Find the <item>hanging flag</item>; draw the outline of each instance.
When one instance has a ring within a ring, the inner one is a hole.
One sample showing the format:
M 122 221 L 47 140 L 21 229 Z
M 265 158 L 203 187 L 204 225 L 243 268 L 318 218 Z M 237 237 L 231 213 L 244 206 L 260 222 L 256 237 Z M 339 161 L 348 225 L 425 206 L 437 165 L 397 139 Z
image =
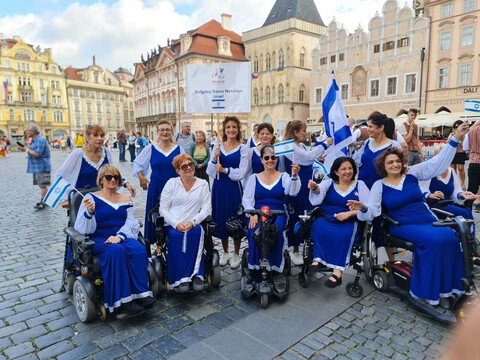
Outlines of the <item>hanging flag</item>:
M 277 70 L 277 75 L 281 75 L 284 74 L 284 67 L 278 67 Z
M 48 106 L 50 102 L 49 99 L 49 88 L 47 85 L 46 92 L 46 103 Z
M 275 154 L 278 155 L 284 155 L 289 154 L 294 152 L 294 148 L 295 144 L 293 138 L 292 140 L 288 140 L 283 142 L 279 142 L 274 144 Z
M 49 206 L 53 208 L 55 208 L 61 200 L 63 196 L 68 189 L 72 187 L 72 185 L 67 182 L 64 178 L 60 176 L 55 182 L 49 190 L 43 200 L 44 203 Z
M 9 83 L 8 80 L 3 82 L 4 96 L 4 100 L 7 101 L 8 101 L 8 87 Z
M 252 73 L 252 79 L 258 79 L 258 73 Z
M 480 100 L 465 100 L 465 111 L 480 113 Z

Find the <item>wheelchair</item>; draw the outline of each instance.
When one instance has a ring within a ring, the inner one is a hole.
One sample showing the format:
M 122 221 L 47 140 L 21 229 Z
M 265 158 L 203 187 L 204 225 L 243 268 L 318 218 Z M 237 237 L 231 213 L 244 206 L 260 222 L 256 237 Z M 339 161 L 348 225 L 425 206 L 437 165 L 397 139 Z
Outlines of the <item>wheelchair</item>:
M 156 247 L 151 257 L 151 263 L 156 275 L 160 290 L 169 293 L 171 289 L 168 279 L 168 258 L 167 237 L 164 230 L 165 222 L 164 218 L 160 214 L 158 206 L 149 212 L 149 220 L 155 224 L 155 241 Z M 203 252 L 204 256 L 205 272 L 204 288 L 208 291 L 213 288 L 219 288 L 221 281 L 221 270 L 219 262 L 219 255 L 218 250 L 214 249 L 213 241 L 213 237 L 216 233 L 217 224 L 213 222 L 211 215 L 206 218 L 201 224 L 204 231 L 204 245 Z M 190 291 L 194 291 L 191 286 Z
M 372 266 L 372 276 L 371 281 L 375 289 L 384 292 L 392 291 L 397 294 L 403 299 L 407 299 L 410 304 L 415 308 L 440 322 L 447 324 L 451 324 L 456 322 L 464 316 L 462 307 L 469 299 L 473 300 L 472 294 L 476 289 L 473 280 L 474 276 L 473 263 L 473 253 L 475 240 L 469 227 L 473 224 L 473 220 L 467 220 L 460 216 L 453 217 L 454 215 L 438 208 L 430 209 L 437 215 L 440 220 L 432 224 L 436 227 L 450 227 L 455 231 L 461 245 L 462 255 L 465 277 L 461 279 L 461 283 L 465 291 L 464 295 L 456 295 L 450 303 L 450 309 L 441 310 L 411 296 L 410 291 L 410 285 L 412 270 L 413 266 L 411 262 L 402 260 L 398 261 L 388 261 L 380 265 L 376 264 Z M 401 224 L 384 213 L 382 215 L 382 231 L 386 246 L 403 249 L 403 251 L 409 251 L 413 254 L 415 250 L 414 244 L 404 239 L 396 237 L 390 234 L 390 228 L 394 226 L 400 226 Z M 377 259 L 370 259 L 370 263 L 373 264 Z
M 60 292 L 65 291 L 69 295 L 73 295 L 73 303 L 78 317 L 80 321 L 86 323 L 92 321 L 97 314 L 102 320 L 106 320 L 107 314 L 103 301 L 103 279 L 99 264 L 97 257 L 93 255 L 92 250 L 95 244 L 87 235 L 81 234 L 74 229 L 75 222 L 78 215 L 78 211 L 85 194 L 99 190 L 98 188 L 87 188 L 78 191 L 74 190 L 69 192 L 68 197 L 69 208 L 68 209 L 68 224 L 63 230 L 66 235 L 66 239 L 64 259 L 64 265 L 62 275 L 62 284 Z M 153 266 L 149 264 L 148 271 L 149 283 L 149 287 L 155 298 L 158 294 L 159 290 L 159 286 L 156 274 Z M 146 247 L 147 256 L 150 245 L 140 232 L 138 236 L 138 241 Z M 72 258 L 67 258 L 70 252 Z
M 313 241 L 311 235 L 311 229 L 313 222 L 319 217 L 324 215 L 320 207 L 316 207 L 309 213 L 306 211 L 304 215 L 300 215 L 300 221 L 295 225 L 296 236 L 304 240 L 303 253 L 303 257 L 304 263 L 298 277 L 299 284 L 304 288 L 310 287 L 310 276 L 313 275 L 310 269 L 313 261 Z M 362 267 L 361 264 L 364 259 L 365 254 L 364 247 L 365 245 L 363 240 L 352 245 L 350 264 L 356 272 L 355 280 L 346 284 L 346 290 L 348 295 L 355 298 L 361 297 L 363 293 L 363 287 L 359 282 L 362 271 Z M 330 272 L 333 270 L 326 266 L 321 265 L 318 272 Z M 371 231 L 371 226 L 365 226 L 363 239 L 367 237 Z

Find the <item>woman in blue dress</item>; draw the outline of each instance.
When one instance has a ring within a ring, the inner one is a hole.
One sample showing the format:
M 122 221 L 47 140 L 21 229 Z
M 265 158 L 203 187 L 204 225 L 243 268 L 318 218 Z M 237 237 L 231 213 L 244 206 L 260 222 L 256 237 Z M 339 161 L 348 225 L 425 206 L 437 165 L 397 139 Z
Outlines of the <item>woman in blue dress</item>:
M 248 142 L 248 147 L 253 148 L 259 145 L 259 124 L 255 124 L 252 130 L 252 135 L 250 138 Z
M 60 168 L 56 172 L 54 177 L 56 181 L 60 176 L 77 189 L 89 187 L 93 188 L 97 186 L 96 181 L 99 169 L 103 164 L 112 164 L 112 156 L 110 150 L 104 146 L 105 134 L 105 128 L 99 125 L 94 125 L 86 128 L 84 147 L 76 149 L 68 156 Z M 130 183 L 124 181 L 123 186 L 127 188 L 134 198 L 136 192 Z M 69 194 L 64 194 L 62 198 L 62 207 L 68 207 L 67 195 Z
M 330 179 L 325 180 L 318 184 L 310 180 L 308 186 L 310 191 L 309 199 L 313 206 L 320 205 L 323 215 L 313 222 L 311 233 L 314 251 L 311 271 L 315 272 L 318 268 L 320 263 L 333 269 L 333 274 L 325 281 L 325 287 L 334 288 L 342 284 L 342 273 L 349 265 L 352 245 L 361 238 L 361 230 L 357 216 L 358 210 L 350 210 L 347 204 L 348 199 L 364 202 L 368 201 L 369 189 L 362 180 L 356 180 L 357 169 L 354 160 L 348 157 L 339 157 L 333 162 L 330 172 Z
M 298 164 L 294 164 L 291 168 L 292 176 L 276 170 L 278 160 L 273 146 L 269 145 L 262 148 L 261 153 L 261 161 L 264 167 L 264 171 L 252 175 L 246 185 L 242 201 L 242 205 L 246 210 L 251 209 L 260 209 L 264 206 L 268 206 L 272 210 L 282 210 L 286 212 L 275 220 L 280 233 L 279 237 L 275 245 L 269 250 L 269 257 L 270 269 L 278 273 L 283 273 L 284 259 L 283 253 L 287 245 L 287 241 L 285 231 L 288 219 L 288 214 L 285 207 L 285 202 L 286 196 L 296 196 L 299 192 L 301 187 L 301 183 L 298 177 L 298 172 L 300 168 Z M 249 248 L 248 268 L 251 270 L 256 270 L 260 269 L 260 264 L 261 254 L 253 239 L 253 233 L 258 225 L 258 216 L 254 215 L 249 218 L 247 235 Z M 255 277 L 254 276 L 247 277 L 247 282 Z
M 328 146 L 332 144 L 332 139 L 328 138 L 325 142 L 321 142 L 311 150 L 308 150 L 304 144 L 307 137 L 307 126 L 305 122 L 300 120 L 292 120 L 287 124 L 285 132 L 284 141 L 293 139 L 295 143 L 293 154 L 283 155 L 284 165 L 279 168 L 282 170 L 291 168 L 293 162 L 300 165 L 299 175 L 302 185 L 298 196 L 289 196 L 288 201 L 294 208 L 294 212 L 291 216 L 289 222 L 288 236 L 289 246 L 293 246 L 293 251 L 291 257 L 292 262 L 296 265 L 303 265 L 303 256 L 299 251 L 299 247 L 301 240 L 297 238 L 294 232 L 294 225 L 299 221 L 299 215 L 303 214 L 305 210 L 311 210 L 312 206 L 308 199 L 309 194 L 308 183 L 312 178 L 313 172 L 313 164 L 315 160 L 320 158 Z
M 148 268 L 149 263 L 145 247 L 136 240 L 140 225 L 134 216 L 134 208 L 130 197 L 117 193 L 117 187 L 121 184 L 122 178 L 118 169 L 109 163 L 101 167 L 98 173 L 97 184 L 102 190 L 87 194 L 81 204 L 75 224 L 75 229 L 82 234 L 88 234 L 91 240 L 95 242 L 92 252 L 97 256 L 103 277 L 104 287 L 103 299 L 105 308 L 111 313 L 115 312 L 117 317 L 122 319 L 142 313 L 144 309 L 152 306 L 154 302 L 152 293 L 149 289 Z
M 145 215 L 145 236 L 151 243 L 155 242 L 155 235 L 154 224 L 149 221 L 149 212 L 159 204 L 159 197 L 166 183 L 170 178 L 179 176 L 172 164 L 174 157 L 184 152 L 180 145 L 174 144 L 173 135 L 173 128 L 170 122 L 166 121 L 161 121 L 157 126 L 157 131 L 158 137 L 156 143 L 147 145 L 134 162 L 133 171 L 133 175 L 139 179 L 140 185 L 144 191 L 148 189 L 146 204 Z M 146 178 L 149 168 L 151 168 L 151 172 L 150 181 Z
M 212 216 L 214 221 L 217 225 L 217 236 L 222 242 L 223 252 L 220 256 L 220 265 L 224 266 L 229 262 L 232 269 L 236 268 L 240 266 L 241 259 L 239 255 L 240 243 L 241 239 L 234 239 L 234 253 L 232 257 L 229 253 L 228 235 L 225 224 L 228 219 L 236 215 L 237 208 L 241 204 L 243 191 L 241 181 L 244 177 L 244 173 L 239 164 L 245 162 L 248 152 L 248 147 L 242 144 L 240 129 L 240 122 L 236 116 L 227 116 L 222 123 L 223 134 L 222 135 L 222 141 L 217 141 L 211 156 L 207 169 L 207 174 L 214 179 L 212 190 Z
M 349 209 L 362 210 L 357 214 L 360 220 L 370 220 L 380 215 L 383 207 L 384 211 L 402 225 L 390 227 L 391 234 L 414 243 L 415 247 L 410 293 L 414 297 L 424 300 L 432 305 L 440 304 L 443 308 L 449 305 L 448 297 L 454 294 L 461 294 L 463 290 L 460 280 L 464 275 L 462 256 L 459 241 L 452 229 L 432 226 L 437 219 L 427 206 L 419 185 L 419 181 L 427 180 L 440 175 L 448 168 L 456 152 L 457 143 L 464 137 L 468 125 L 464 124 L 457 128 L 454 136 L 438 155 L 427 161 L 407 168 L 405 158 L 401 150 L 396 148 L 390 148 L 386 150 L 378 157 L 377 168 L 383 178 L 375 183 L 372 187 L 367 205 L 354 201 L 349 201 Z
M 181 292 L 188 292 L 191 284 L 195 292 L 204 288 L 204 234 L 201 223 L 207 216 L 211 215 L 211 203 L 209 185 L 206 180 L 195 177 L 195 165 L 192 157 L 186 154 L 180 154 L 174 158 L 173 165 L 180 176 L 168 180 L 162 192 L 160 200 L 160 214 L 165 220 L 165 231 L 167 236 L 168 262 L 168 278 L 171 288 L 176 289 Z

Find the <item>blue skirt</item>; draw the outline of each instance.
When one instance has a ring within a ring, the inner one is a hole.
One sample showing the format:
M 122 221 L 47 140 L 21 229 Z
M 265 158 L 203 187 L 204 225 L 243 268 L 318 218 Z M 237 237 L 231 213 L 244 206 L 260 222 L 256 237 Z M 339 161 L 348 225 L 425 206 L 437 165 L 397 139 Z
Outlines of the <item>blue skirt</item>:
M 278 226 L 280 234 L 277 241 L 269 250 L 268 255 L 269 253 L 268 259 L 271 267 L 267 270 L 271 270 L 279 272 L 283 272 L 284 264 L 284 259 L 283 254 L 287 244 L 286 245 L 285 229 L 287 221 L 287 215 L 281 215 L 276 220 L 276 225 Z M 247 235 L 249 250 L 248 265 L 249 269 L 260 269 L 259 263 L 260 264 L 261 257 L 262 259 L 260 248 L 257 247 L 253 239 L 253 232 L 258 228 L 258 224 L 254 229 L 248 229 Z
M 204 232 L 202 226 L 198 225 L 191 230 L 185 234 L 169 226 L 165 227 L 165 231 L 167 236 L 168 260 L 168 278 L 171 288 L 178 287 L 181 283 L 192 281 L 192 276 L 197 276 L 203 280 L 204 278 L 204 257 L 203 253 L 204 241 Z
M 311 233 L 313 244 L 313 261 L 319 262 L 329 267 L 343 271 L 348 268 L 353 244 L 360 238 L 358 230 L 358 221 L 331 222 L 324 217 L 318 217 L 313 223 Z
M 149 263 L 145 247 L 134 239 L 128 238 L 118 244 L 105 244 L 105 239 L 91 239 L 96 242 L 92 253 L 98 257 L 100 268 L 102 272 L 104 285 L 104 305 L 111 313 L 116 308 L 132 300 L 152 296 L 152 292 L 149 289 L 148 266 Z
M 217 226 L 217 237 L 222 240 L 228 240 L 228 235 L 225 224 L 228 219 L 236 215 L 237 209 L 242 201 L 242 189 L 240 181 L 234 181 L 228 178 L 228 176 L 224 174 L 220 174 L 220 180 L 214 179 L 214 183 L 212 189 L 212 217 Z

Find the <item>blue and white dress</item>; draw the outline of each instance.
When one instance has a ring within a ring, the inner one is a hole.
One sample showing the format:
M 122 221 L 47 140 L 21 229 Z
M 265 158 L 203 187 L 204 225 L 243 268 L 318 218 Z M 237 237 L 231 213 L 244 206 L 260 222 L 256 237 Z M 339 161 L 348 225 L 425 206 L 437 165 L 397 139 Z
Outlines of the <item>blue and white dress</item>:
M 447 297 L 454 293 L 459 294 L 464 293 L 460 281 L 464 274 L 463 263 L 459 240 L 451 228 L 435 227 L 431 224 L 439 219 L 428 208 L 418 182 L 427 180 L 440 175 L 448 168 L 456 152 L 457 142 L 452 139 L 438 155 L 427 161 L 410 167 L 408 173 L 402 177 L 401 182 L 396 186 L 390 185 L 381 180 L 374 183 L 370 192 L 366 213 L 359 212 L 357 216 L 362 220 L 369 220 L 380 215 L 383 207 L 387 214 L 394 219 L 400 222 L 401 226 L 391 226 L 390 231 L 392 235 L 403 238 L 415 244 L 412 276 L 410 290 L 412 296 L 428 301 L 432 305 L 439 304 L 439 297 Z
M 185 151 L 178 145 L 173 145 L 168 152 L 164 152 L 157 144 L 148 144 L 139 155 L 135 158 L 133 170 L 134 177 L 137 177 L 139 170 L 146 177 L 150 166 L 152 172 L 150 178 L 150 183 L 148 188 L 145 215 L 145 237 L 152 243 L 156 241 L 155 236 L 155 225 L 149 221 L 149 212 L 159 204 L 159 197 L 167 181 L 171 178 L 179 176 L 172 164 L 174 158 Z
M 244 187 L 247 183 L 252 174 L 257 174 L 264 171 L 264 165 L 262 164 L 260 151 L 255 147 L 251 147 L 248 152 L 245 161 L 240 164 L 240 166 L 244 172 Z M 276 167 L 277 171 L 280 167 L 280 163 L 284 161 L 279 156 L 278 158 Z
M 245 209 L 261 209 L 262 206 L 269 206 L 271 210 L 282 210 L 286 213 L 276 218 L 276 224 L 279 228 L 280 234 L 276 244 L 269 250 L 269 261 L 271 270 L 279 272 L 283 272 L 284 262 L 283 253 L 287 245 L 286 231 L 285 230 L 288 220 L 288 215 L 285 208 L 285 200 L 286 196 L 296 196 L 299 192 L 302 185 L 298 177 L 292 178 L 286 173 L 280 173 L 278 177 L 272 184 L 268 185 L 263 182 L 257 174 L 252 175 L 246 185 L 245 192 L 243 196 L 242 203 Z M 260 269 L 259 265 L 261 258 L 261 254 L 260 250 L 255 244 L 253 237 L 253 232 L 258 226 L 248 230 L 247 235 L 249 247 L 249 252 L 248 265 L 249 269 Z
M 308 181 L 312 179 L 313 171 L 313 165 L 314 161 L 322 156 L 327 148 L 327 144 L 325 142 L 321 142 L 310 151 L 309 151 L 303 143 L 295 146 L 293 155 L 289 154 L 283 156 L 283 163 L 284 167 L 280 165 L 280 171 L 290 172 L 292 161 L 300 165 L 299 175 L 301 182 L 301 189 L 297 196 L 288 196 L 288 202 L 294 207 L 294 213 L 290 216 L 289 223 L 288 236 L 289 246 L 298 246 L 302 241 L 295 236 L 294 227 L 299 219 L 299 215 L 303 215 L 305 210 L 310 210 L 313 208 L 308 198 L 309 194 Z
M 250 138 L 248 142 L 248 147 L 251 148 L 256 148 L 254 147 L 258 146 L 259 143 L 255 143 L 253 136 L 251 137 Z
M 218 181 L 217 179 L 215 155 L 216 145 L 211 153 L 211 158 L 207 167 L 207 174 L 214 179 L 213 183 L 211 200 L 212 202 L 212 217 L 217 226 L 217 238 L 224 240 L 228 240 L 228 236 L 225 224 L 228 219 L 236 215 L 237 208 L 241 204 L 243 191 L 241 181 L 244 176 L 244 170 L 241 169 L 240 164 L 246 161 L 246 157 L 248 153 L 248 147 L 242 144 L 227 153 L 221 141 L 220 146 L 220 163 L 223 168 L 227 169 L 227 173 L 220 173 Z
M 211 215 L 211 205 L 209 185 L 205 180 L 197 178 L 191 189 L 187 193 L 180 177 L 168 180 L 162 192 L 160 200 L 160 215 L 164 217 L 166 226 L 165 229 L 167 237 L 168 259 L 168 277 L 171 288 L 174 288 L 185 282 L 190 282 L 195 275 L 204 280 L 204 257 L 203 253 L 204 243 L 204 232 L 201 223 L 207 216 Z M 179 224 L 188 222 L 191 221 L 194 225 L 193 229 L 185 233 L 177 231 L 176 228 Z
M 343 221 L 337 220 L 334 215 L 338 213 L 350 211 L 347 205 L 347 200 L 354 200 L 364 202 L 368 201 L 369 189 L 362 180 L 353 181 L 352 185 L 345 191 L 341 191 L 336 183 L 331 179 L 327 179 L 319 184 L 319 193 L 310 192 L 309 199 L 313 206 L 320 205 L 324 215 L 316 219 L 313 223 L 311 233 L 314 246 L 313 261 L 319 262 L 329 267 L 343 271 L 349 267 L 352 246 L 361 238 L 361 227 L 357 217 L 353 216 Z
M 153 296 L 149 289 L 148 268 L 149 263 L 145 247 L 136 240 L 140 225 L 134 216 L 134 208 L 132 202 L 118 203 L 113 203 L 94 193 L 85 195 L 95 201 L 95 212 L 93 216 L 89 215 L 83 202 L 80 206 L 74 229 L 83 234 L 88 234 L 91 240 L 95 242 L 92 253 L 97 256 L 103 277 L 104 287 L 104 302 L 105 308 L 112 312 L 121 305 L 133 300 Z M 111 236 L 119 236 L 123 241 L 118 244 L 106 244 L 105 241 Z

